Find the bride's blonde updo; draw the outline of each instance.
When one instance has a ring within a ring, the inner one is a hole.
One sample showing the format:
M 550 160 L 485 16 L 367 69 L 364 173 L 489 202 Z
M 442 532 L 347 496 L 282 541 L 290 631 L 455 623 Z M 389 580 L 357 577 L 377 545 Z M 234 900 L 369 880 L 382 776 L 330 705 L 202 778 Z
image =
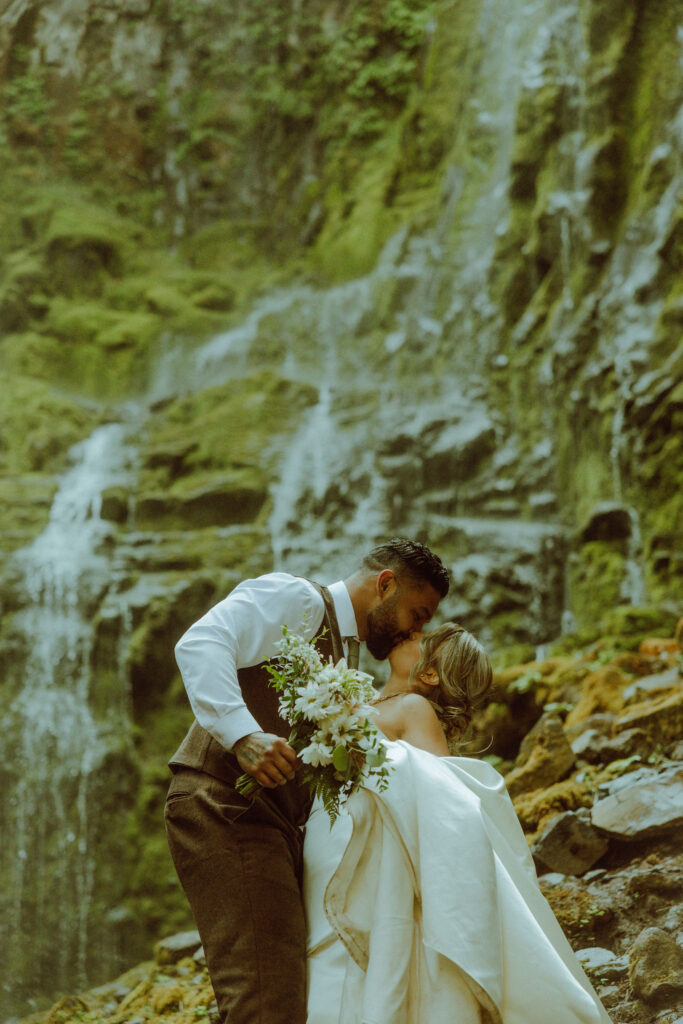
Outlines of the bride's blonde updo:
M 420 657 L 411 670 L 410 678 L 414 683 L 423 674 L 433 669 L 439 677 L 439 685 L 431 689 L 429 698 L 437 713 L 449 741 L 461 741 L 472 720 L 473 711 L 481 704 L 492 686 L 492 669 L 487 654 L 477 639 L 460 625 L 449 621 L 424 636 L 420 644 Z

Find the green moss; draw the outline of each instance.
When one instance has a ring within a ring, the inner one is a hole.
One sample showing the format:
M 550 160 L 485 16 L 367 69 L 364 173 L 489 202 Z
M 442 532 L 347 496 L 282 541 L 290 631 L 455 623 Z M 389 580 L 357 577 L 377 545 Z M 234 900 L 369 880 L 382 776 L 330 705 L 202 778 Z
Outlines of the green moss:
M 673 636 L 676 627 L 678 616 L 674 611 L 663 608 L 650 606 L 640 607 L 628 605 L 622 605 L 608 609 L 603 618 L 603 630 L 608 634 L 622 638 L 635 638 L 639 641 L 650 636 L 661 636 L 666 637 Z
M 599 631 L 606 611 L 619 603 L 623 584 L 626 576 L 626 557 L 622 542 L 590 541 L 582 545 L 573 557 L 569 567 L 570 585 L 570 602 L 571 610 L 580 629 L 584 627 Z
M 271 437 L 298 424 L 302 412 L 317 399 L 313 388 L 288 381 L 268 371 L 184 397 L 170 404 L 151 428 L 146 443 L 146 468 L 142 480 L 157 484 L 196 474 L 195 482 L 177 486 L 173 492 L 177 494 L 202 484 L 206 474 L 247 465 L 255 466 L 263 461 L 264 450 Z
M 53 381 L 62 377 L 65 366 L 65 355 L 63 346 L 58 338 L 30 331 L 23 333 L 9 334 L 0 341 L 0 367 L 7 380 L 13 377 L 24 377 L 47 381 Z
M 19 474 L 40 470 L 57 470 L 63 468 L 65 456 L 69 448 L 88 434 L 99 421 L 99 414 L 56 393 L 44 383 L 25 377 L 13 377 L 6 379 L 0 393 L 0 450 L 2 454 L 2 471 L 8 474 Z
M 0 503 L 3 509 L 3 527 L 0 533 L 0 551 L 7 553 L 27 545 L 46 527 L 56 488 L 56 479 L 50 474 L 28 473 L 30 474 L 0 476 Z M 15 457 L 21 457 L 19 452 L 15 452 Z
M 536 649 L 533 645 L 523 643 L 509 645 L 495 650 L 491 657 L 491 662 L 495 670 L 500 670 L 514 666 L 528 663 L 534 661 L 536 656 Z
M 48 291 L 48 273 L 41 259 L 33 253 L 25 249 L 20 249 L 5 258 L 4 276 L 0 285 L 0 319 L 6 330 L 16 330 L 33 317 L 40 317 L 47 306 L 46 292 Z
M 223 469 L 219 474 L 202 472 L 175 481 L 168 492 L 142 494 L 136 505 L 136 522 L 142 529 L 198 529 L 206 527 L 250 524 L 257 520 L 268 499 L 268 479 L 260 468 L 255 466 L 240 466 Z

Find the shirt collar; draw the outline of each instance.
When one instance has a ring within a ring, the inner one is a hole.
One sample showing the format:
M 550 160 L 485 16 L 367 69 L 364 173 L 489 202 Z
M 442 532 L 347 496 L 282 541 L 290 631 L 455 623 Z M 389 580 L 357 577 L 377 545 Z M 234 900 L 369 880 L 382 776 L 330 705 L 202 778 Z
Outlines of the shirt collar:
M 342 637 L 358 635 L 358 628 L 352 603 L 344 581 L 338 581 L 328 586 L 329 591 L 333 601 L 340 631 Z

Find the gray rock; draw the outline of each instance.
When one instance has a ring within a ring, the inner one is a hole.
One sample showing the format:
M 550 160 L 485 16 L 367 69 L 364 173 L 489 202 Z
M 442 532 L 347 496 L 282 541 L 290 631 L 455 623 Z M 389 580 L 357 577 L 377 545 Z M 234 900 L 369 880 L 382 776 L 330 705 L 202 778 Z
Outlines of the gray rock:
M 540 876 L 540 880 L 545 884 L 551 886 L 561 884 L 566 881 L 566 875 L 560 872 L 548 872 Z
M 604 1005 L 609 1007 L 619 995 L 620 989 L 618 985 L 612 984 L 598 986 L 598 992 L 601 1001 Z
M 591 825 L 574 812 L 568 811 L 552 819 L 531 848 L 532 855 L 541 863 L 553 870 L 573 875 L 581 875 L 590 868 L 608 849 L 608 840 Z
M 186 957 L 193 956 L 201 945 L 201 941 L 197 930 L 179 933 L 163 939 L 155 945 L 154 952 L 157 963 L 161 965 L 173 964 Z
M 591 817 L 593 825 L 609 835 L 623 840 L 635 840 L 668 834 L 683 826 L 683 766 L 674 766 L 661 772 L 644 774 L 640 771 L 622 777 L 610 787 L 610 795 L 598 801 L 593 807 Z
M 647 698 L 653 694 L 676 688 L 681 682 L 681 677 L 677 666 L 664 672 L 642 677 L 623 690 L 623 697 L 626 704 Z
M 586 731 L 589 730 L 595 730 L 601 735 L 606 735 L 610 733 L 617 716 L 613 713 L 607 712 L 596 712 L 584 720 L 565 727 L 565 734 L 570 743 Z
M 586 973 L 592 973 L 600 970 L 606 966 L 612 964 L 621 958 L 611 951 L 601 947 L 589 947 L 576 951 L 576 956 L 579 960 Z
M 604 741 L 604 736 L 596 729 L 587 729 L 571 742 L 571 748 L 575 756 L 591 763 L 598 760 L 598 753 Z
M 642 931 L 629 952 L 629 978 L 632 990 L 637 997 L 648 1003 L 673 1005 L 683 993 L 683 951 L 669 934 L 661 929 L 653 927 Z
M 586 872 L 583 876 L 584 881 L 589 882 L 595 881 L 602 877 L 606 875 L 606 869 L 602 868 L 598 868 Z
M 599 980 L 604 983 L 610 983 L 617 982 L 627 974 L 629 966 L 628 955 L 618 956 L 609 950 L 599 947 L 593 947 L 578 951 L 576 955 L 588 975 Z
M 571 744 L 571 748 L 575 756 L 590 763 L 601 764 L 607 764 L 616 759 L 637 755 L 643 759 L 651 754 L 654 748 L 654 743 L 643 730 L 635 728 L 626 730 L 613 737 L 607 737 L 596 729 L 589 729 L 579 735 Z
M 663 928 L 669 931 L 676 931 L 681 928 L 683 928 L 683 904 L 679 904 L 670 909 L 663 924 Z
M 656 782 L 660 775 L 664 774 L 659 769 L 651 767 L 643 766 L 633 771 L 601 783 L 598 787 L 598 792 L 600 797 L 616 794 L 632 787 L 637 784 Z
M 206 967 L 206 959 L 204 951 L 203 946 L 200 946 L 193 955 L 193 959 L 198 966 L 202 967 Z

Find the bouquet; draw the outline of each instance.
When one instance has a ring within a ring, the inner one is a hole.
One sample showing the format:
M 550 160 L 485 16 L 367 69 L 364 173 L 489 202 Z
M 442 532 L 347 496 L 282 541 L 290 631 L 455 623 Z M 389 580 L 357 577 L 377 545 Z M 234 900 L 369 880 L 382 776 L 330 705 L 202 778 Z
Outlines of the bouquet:
M 278 654 L 267 667 L 274 688 L 279 694 L 279 712 L 293 727 L 288 741 L 302 762 L 301 780 L 309 785 L 312 795 L 320 798 L 333 823 L 347 797 L 370 778 L 374 778 L 381 792 L 388 783 L 389 766 L 385 764 L 387 750 L 380 733 L 370 720 L 375 710 L 370 704 L 375 694 L 370 675 L 347 667 L 344 658 L 335 664 L 325 663 L 314 645 L 284 625 L 282 639 L 277 643 Z M 242 775 L 235 784 L 241 793 L 248 795 L 260 787 L 250 775 Z

